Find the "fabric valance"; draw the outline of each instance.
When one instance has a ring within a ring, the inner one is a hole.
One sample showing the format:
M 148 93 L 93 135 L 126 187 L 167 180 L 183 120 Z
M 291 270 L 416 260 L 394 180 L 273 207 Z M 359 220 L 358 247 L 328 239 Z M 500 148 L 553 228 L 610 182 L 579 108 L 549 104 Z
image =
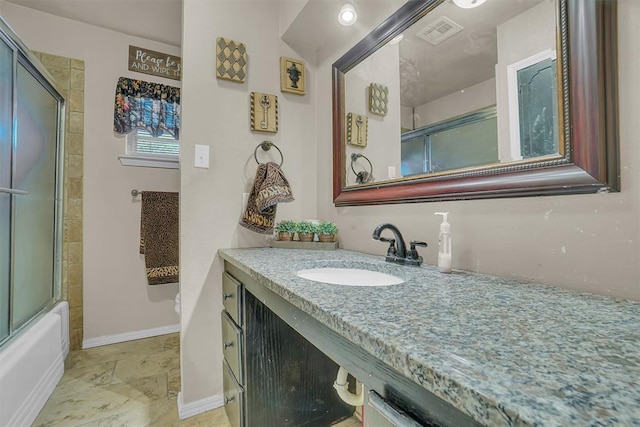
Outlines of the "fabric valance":
M 152 136 L 159 137 L 165 134 L 179 140 L 180 116 L 180 88 L 161 84 L 121 77 L 118 81 L 115 98 L 114 113 L 114 132 L 121 134 L 127 134 L 137 129 L 147 130 Z

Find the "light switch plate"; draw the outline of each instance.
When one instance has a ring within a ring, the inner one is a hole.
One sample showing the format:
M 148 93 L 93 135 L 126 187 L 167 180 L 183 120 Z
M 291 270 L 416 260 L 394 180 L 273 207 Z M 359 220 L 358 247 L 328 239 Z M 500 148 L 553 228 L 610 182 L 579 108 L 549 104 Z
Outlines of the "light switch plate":
M 209 168 L 209 145 L 203 145 L 195 144 L 195 159 L 194 166 L 197 168 Z

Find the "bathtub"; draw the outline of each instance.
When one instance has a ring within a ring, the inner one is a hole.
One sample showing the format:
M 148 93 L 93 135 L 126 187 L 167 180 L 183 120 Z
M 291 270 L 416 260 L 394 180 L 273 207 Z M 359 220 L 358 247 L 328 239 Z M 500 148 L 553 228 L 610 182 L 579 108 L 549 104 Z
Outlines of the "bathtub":
M 23 427 L 30 427 L 64 373 L 64 360 L 69 350 L 69 310 L 67 301 L 59 303 L 38 319 L 4 348 L 0 351 L 0 426 Z

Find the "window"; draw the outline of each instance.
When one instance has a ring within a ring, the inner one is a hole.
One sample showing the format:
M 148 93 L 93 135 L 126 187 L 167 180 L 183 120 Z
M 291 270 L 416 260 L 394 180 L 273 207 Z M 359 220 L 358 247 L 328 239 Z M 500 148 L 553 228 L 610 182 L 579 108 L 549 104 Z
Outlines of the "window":
M 180 147 L 179 140 L 174 139 L 171 135 L 165 133 L 158 137 L 154 137 L 150 132 L 144 129 L 136 129 L 126 136 L 126 156 L 119 156 L 121 163 L 126 166 L 135 166 L 165 168 L 179 168 L 179 161 Z

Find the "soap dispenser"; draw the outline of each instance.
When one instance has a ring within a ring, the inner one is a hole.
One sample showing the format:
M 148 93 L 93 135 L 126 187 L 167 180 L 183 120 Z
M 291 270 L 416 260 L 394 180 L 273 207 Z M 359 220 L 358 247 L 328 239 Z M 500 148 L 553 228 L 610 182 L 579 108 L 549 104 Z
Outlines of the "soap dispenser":
M 443 273 L 451 273 L 452 270 L 451 265 L 451 228 L 448 222 L 448 212 L 437 212 L 433 215 L 440 215 L 443 217 L 443 221 L 440 227 L 439 240 L 438 266 L 438 270 Z

